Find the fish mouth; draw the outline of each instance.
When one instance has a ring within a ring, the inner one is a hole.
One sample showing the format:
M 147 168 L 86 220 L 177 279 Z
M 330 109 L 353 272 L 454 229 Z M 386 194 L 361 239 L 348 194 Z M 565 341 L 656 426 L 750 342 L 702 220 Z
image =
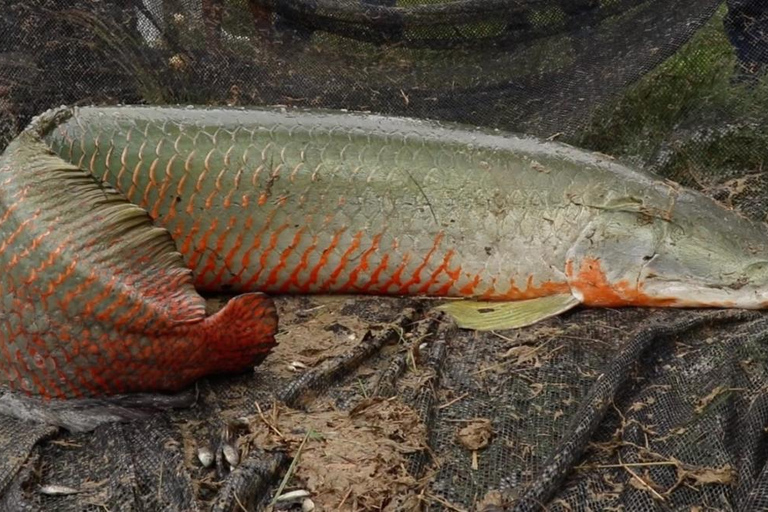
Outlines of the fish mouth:
M 761 309 L 768 308 L 768 286 L 756 286 L 746 285 L 736 288 L 727 285 L 717 286 L 710 284 L 701 284 L 690 281 L 645 281 L 641 288 L 646 296 L 667 301 L 676 307 L 689 307 L 694 308 L 701 307 L 751 309 Z

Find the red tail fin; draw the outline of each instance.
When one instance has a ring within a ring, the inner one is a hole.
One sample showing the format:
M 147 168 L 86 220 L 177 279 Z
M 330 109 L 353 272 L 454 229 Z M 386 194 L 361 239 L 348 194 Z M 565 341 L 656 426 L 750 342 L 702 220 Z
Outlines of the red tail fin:
M 271 350 L 276 345 L 275 336 L 278 325 L 278 315 L 273 301 L 268 297 L 260 293 L 249 293 L 234 297 L 218 312 L 204 320 L 204 333 L 207 350 L 203 364 L 209 367 L 211 373 L 243 371 L 259 363 Z

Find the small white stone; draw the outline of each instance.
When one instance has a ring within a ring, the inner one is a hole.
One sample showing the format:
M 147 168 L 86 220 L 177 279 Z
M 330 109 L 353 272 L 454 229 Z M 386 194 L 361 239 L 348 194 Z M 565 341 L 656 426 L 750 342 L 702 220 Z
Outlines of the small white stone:
M 302 490 L 296 490 L 285 493 L 276 498 L 275 502 L 297 502 L 304 499 L 310 496 L 310 492 L 306 490 L 300 489 Z
M 199 460 L 203 467 L 208 468 L 213 464 L 214 460 L 214 456 L 212 450 L 205 446 L 199 448 L 197 455 Z
M 294 361 L 289 364 L 289 366 L 290 370 L 295 371 L 303 370 L 309 368 L 305 364 L 298 361 Z
M 311 512 L 315 509 L 315 505 L 313 501 L 309 498 L 306 498 L 302 503 L 302 512 Z
M 77 489 L 69 487 L 60 485 L 45 485 L 41 486 L 39 490 L 42 494 L 55 496 L 56 495 L 69 495 L 81 492 Z
M 231 467 L 235 467 L 239 464 L 240 460 L 238 451 L 233 446 L 229 444 L 225 444 L 222 449 L 224 457 Z

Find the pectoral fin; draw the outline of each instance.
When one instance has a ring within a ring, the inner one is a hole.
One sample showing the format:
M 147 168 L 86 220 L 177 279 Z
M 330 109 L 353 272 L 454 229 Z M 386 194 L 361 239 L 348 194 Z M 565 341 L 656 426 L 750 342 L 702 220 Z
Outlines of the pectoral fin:
M 528 326 L 550 317 L 560 314 L 578 305 L 581 301 L 569 294 L 561 294 L 538 298 L 508 302 L 451 301 L 435 308 L 449 314 L 461 328 L 483 331 L 511 329 Z

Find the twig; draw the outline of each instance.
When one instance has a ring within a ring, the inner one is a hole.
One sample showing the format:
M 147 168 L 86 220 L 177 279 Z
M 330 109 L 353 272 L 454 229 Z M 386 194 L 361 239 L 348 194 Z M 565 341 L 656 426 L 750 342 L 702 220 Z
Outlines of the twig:
M 306 442 L 313 433 L 314 435 L 314 429 L 310 428 L 304 437 L 292 461 L 271 502 L 270 506 L 274 507 L 278 497 L 280 496 L 291 477 L 299 460 L 303 448 Z
M 405 106 L 408 106 L 409 104 L 409 98 L 407 94 L 401 89 L 400 90 L 401 95 L 404 100 Z
M 299 311 L 303 314 L 309 313 L 326 307 L 328 306 L 323 304 L 321 305 L 316 306 L 306 309 Z
M 368 394 L 364 384 L 361 379 L 361 378 L 358 377 L 357 381 L 359 386 L 361 390 L 361 393 L 364 399 L 366 399 L 368 398 Z
M 82 444 L 75 442 L 64 440 L 53 440 L 48 442 L 50 443 L 48 444 L 59 445 L 57 446 L 68 447 L 79 448 L 83 446 Z
M 341 508 L 346 501 L 350 495 L 352 491 L 352 490 L 351 486 L 343 497 L 337 508 L 337 510 L 341 510 Z
M 511 359 L 510 360 L 483 368 L 480 369 L 469 374 L 471 376 L 480 375 L 484 373 L 502 368 L 506 366 L 517 364 L 517 360 Z M 514 370 L 510 370 L 506 373 L 520 373 L 529 369 L 527 368 L 522 368 Z
M 639 482 L 648 490 L 660 501 L 666 501 L 666 499 L 660 494 L 647 482 L 642 478 L 627 465 L 621 463 L 621 459 L 619 459 L 621 467 L 626 470 L 629 474 Z
M 636 467 L 659 466 L 679 466 L 681 463 L 674 461 L 660 461 L 656 462 L 627 463 L 613 464 L 605 464 L 583 465 L 575 466 L 574 469 L 581 469 L 585 470 L 600 469 L 619 468 Z
M 595 338 L 575 336 L 571 335 L 560 334 L 556 337 L 561 338 L 568 339 L 580 341 L 585 341 L 597 343 L 606 346 L 611 346 L 612 344 L 608 342 Z
M 468 396 L 469 395 L 468 391 L 460 396 L 444 404 L 438 406 L 436 410 L 441 410 L 451 406 L 452 405 Z
M 285 440 L 285 438 L 281 432 L 274 425 L 268 421 L 266 417 L 263 413 L 261 408 L 258 402 L 255 402 L 256 408 L 259 415 L 263 422 L 283 440 Z
M 501 334 L 495 331 L 491 331 L 491 334 L 495 335 L 503 340 L 513 344 L 513 346 L 517 346 L 522 345 L 517 339 L 513 339 L 507 336 Z
M 418 367 L 416 361 L 413 348 L 410 348 L 407 353 L 407 362 L 409 363 L 411 372 L 415 373 L 418 371 Z

